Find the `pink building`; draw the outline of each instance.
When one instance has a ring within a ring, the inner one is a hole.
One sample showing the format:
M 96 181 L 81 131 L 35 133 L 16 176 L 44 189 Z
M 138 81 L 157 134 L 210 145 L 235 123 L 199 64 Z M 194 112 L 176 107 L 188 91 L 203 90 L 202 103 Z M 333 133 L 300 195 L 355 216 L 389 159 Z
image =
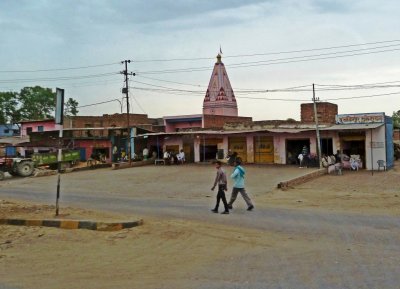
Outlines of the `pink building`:
M 21 121 L 21 127 L 20 134 L 21 132 L 21 137 L 27 136 L 32 132 L 39 132 L 52 131 L 59 130 L 58 125 L 55 124 L 55 120 L 53 119 L 47 119 L 43 120 L 35 120 Z
M 164 117 L 165 132 L 175 132 L 180 130 L 181 129 L 190 129 L 197 130 L 202 128 L 203 126 L 203 115 L 199 114 L 193 114 L 195 115 L 190 115 L 172 116 Z

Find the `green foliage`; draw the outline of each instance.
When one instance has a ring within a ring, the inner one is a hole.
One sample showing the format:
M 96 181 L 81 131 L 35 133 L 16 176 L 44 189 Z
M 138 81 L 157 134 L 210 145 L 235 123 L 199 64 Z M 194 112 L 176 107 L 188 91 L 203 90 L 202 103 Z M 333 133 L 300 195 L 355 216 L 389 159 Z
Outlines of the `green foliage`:
M 22 89 L 19 95 L 19 101 L 21 105 L 20 109 L 22 118 L 28 120 L 39 120 L 54 117 L 55 103 L 56 98 L 55 93 L 49 88 L 43 88 L 39 86 L 33 87 L 26 87 Z
M 45 88 L 38 86 L 33 87 L 25 87 L 19 92 L 0 92 L 0 124 L 14 124 L 19 122 L 22 120 L 40 120 L 48 118 L 54 118 L 56 95 L 51 88 Z M 77 109 L 78 103 L 75 99 L 69 98 L 65 105 L 66 112 L 70 115 L 77 115 L 78 111 Z
M 78 106 L 78 102 L 75 100 L 71 98 L 69 98 L 67 102 L 65 104 L 64 115 L 69 116 L 76 116 L 78 113 L 79 112 L 77 108 Z
M 0 124 L 6 124 L 13 123 L 15 119 L 19 119 L 19 115 L 17 107 L 18 103 L 17 97 L 17 93 L 13 92 L 0 92 Z
M 397 111 L 393 112 L 392 118 L 393 120 L 393 124 L 394 128 L 400 128 L 400 110 L 399 110 L 396 112 Z

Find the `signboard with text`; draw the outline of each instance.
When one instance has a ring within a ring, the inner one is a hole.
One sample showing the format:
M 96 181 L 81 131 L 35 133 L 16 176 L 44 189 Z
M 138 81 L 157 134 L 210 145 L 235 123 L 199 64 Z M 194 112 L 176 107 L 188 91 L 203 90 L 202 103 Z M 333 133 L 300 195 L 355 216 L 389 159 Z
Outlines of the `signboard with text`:
M 383 113 L 366 113 L 364 114 L 344 114 L 336 115 L 336 123 L 339 124 L 359 124 L 378 123 L 384 123 L 385 121 L 385 114 Z

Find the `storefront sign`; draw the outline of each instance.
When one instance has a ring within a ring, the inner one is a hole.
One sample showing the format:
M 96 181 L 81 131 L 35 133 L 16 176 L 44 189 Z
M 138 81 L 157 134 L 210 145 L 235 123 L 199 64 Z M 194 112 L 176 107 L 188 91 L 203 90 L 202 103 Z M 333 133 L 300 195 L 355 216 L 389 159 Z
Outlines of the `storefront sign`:
M 384 113 L 368 113 L 364 114 L 348 114 L 336 115 L 336 123 L 339 124 L 355 124 L 376 123 L 384 123 L 385 117 Z

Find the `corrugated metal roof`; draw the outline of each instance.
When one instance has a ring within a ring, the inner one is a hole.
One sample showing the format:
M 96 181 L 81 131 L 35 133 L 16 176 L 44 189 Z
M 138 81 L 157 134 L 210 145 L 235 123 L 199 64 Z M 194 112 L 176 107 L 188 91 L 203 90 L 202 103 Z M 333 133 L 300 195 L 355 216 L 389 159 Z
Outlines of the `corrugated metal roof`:
M 371 123 L 369 124 L 337 124 L 327 128 L 323 128 L 320 130 L 358 130 L 375 129 L 385 124 L 381 123 Z

